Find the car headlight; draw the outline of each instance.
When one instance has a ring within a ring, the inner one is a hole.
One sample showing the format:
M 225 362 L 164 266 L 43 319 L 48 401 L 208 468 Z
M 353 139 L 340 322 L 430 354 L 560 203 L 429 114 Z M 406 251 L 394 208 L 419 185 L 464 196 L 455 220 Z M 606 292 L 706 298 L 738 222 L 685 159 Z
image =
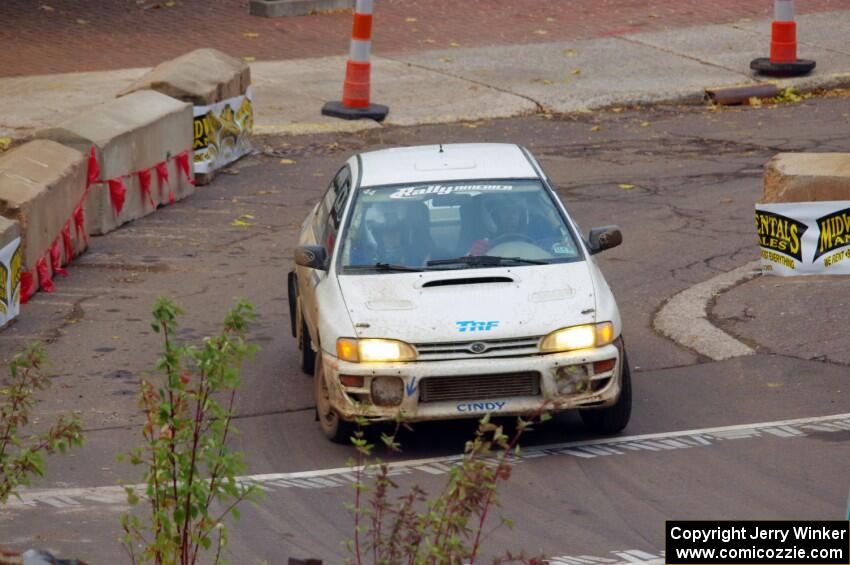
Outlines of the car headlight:
M 337 355 L 342 360 L 352 362 L 395 362 L 412 361 L 416 359 L 416 351 L 412 346 L 404 342 L 397 340 L 367 338 L 369 339 L 339 338 L 337 342 Z
M 540 344 L 540 351 L 545 352 L 551 352 L 568 351 L 602 346 L 612 343 L 614 339 L 614 328 L 612 322 L 604 322 L 597 324 L 591 324 L 575 326 L 562 329 L 553 332 L 544 337 Z

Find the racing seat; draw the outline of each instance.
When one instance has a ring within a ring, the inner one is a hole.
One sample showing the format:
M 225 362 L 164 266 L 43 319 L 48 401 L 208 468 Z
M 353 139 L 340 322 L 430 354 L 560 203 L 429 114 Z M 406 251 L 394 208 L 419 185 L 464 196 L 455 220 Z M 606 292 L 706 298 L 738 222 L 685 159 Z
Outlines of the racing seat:
M 430 213 L 427 205 L 423 202 L 408 202 L 407 217 L 409 219 L 410 233 L 410 240 L 408 243 L 408 259 L 411 265 L 424 265 L 426 259 L 430 258 L 433 252 L 435 247 L 430 230 Z
M 483 212 L 480 196 L 469 198 L 459 206 L 460 224 L 460 231 L 454 256 L 462 256 L 466 255 L 477 240 L 485 236 L 486 231 L 484 227 Z

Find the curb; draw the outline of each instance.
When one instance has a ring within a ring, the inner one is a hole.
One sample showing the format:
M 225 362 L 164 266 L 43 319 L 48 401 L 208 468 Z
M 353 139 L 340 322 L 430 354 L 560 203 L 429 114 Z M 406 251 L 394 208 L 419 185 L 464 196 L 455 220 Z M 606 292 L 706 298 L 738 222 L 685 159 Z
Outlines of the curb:
M 753 349 L 712 324 L 708 318 L 708 307 L 712 300 L 719 294 L 760 274 L 760 261 L 757 260 L 697 284 L 671 297 L 657 313 L 653 321 L 653 328 L 659 333 L 677 343 L 715 361 L 755 354 Z

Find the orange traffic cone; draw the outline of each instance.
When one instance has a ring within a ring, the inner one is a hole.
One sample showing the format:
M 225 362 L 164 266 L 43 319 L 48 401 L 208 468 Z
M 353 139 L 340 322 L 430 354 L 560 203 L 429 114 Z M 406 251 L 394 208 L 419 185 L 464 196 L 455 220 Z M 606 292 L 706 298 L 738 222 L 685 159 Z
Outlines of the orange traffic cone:
M 380 122 L 385 118 L 389 110 L 387 106 L 370 103 L 370 62 L 372 17 L 373 7 L 373 0 L 357 0 L 354 17 L 349 60 L 347 61 L 342 100 L 329 102 L 324 105 L 321 114 L 346 119 L 370 118 Z
M 815 61 L 797 59 L 797 44 L 794 0 L 774 0 L 774 20 L 772 24 L 772 37 L 770 58 L 759 58 L 751 61 L 750 68 L 760 74 L 779 77 L 800 76 L 810 73 L 816 66 Z

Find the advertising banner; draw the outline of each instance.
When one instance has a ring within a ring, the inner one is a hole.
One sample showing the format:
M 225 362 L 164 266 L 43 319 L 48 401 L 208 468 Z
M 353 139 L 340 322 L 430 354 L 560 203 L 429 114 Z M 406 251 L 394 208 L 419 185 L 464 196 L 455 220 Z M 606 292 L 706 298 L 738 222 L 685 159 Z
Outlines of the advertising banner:
M 850 274 L 850 201 L 755 204 L 755 220 L 761 251 L 763 273 L 781 276 L 837 274 Z
M 250 149 L 250 139 L 253 128 L 253 109 L 251 88 L 249 87 L 244 95 L 233 97 L 211 105 L 193 107 L 194 122 L 194 172 L 199 173 L 208 173 L 223 167 L 248 153 Z
M 16 238 L 0 250 L 0 328 L 19 314 L 20 307 L 20 300 L 22 253 L 21 238 Z

